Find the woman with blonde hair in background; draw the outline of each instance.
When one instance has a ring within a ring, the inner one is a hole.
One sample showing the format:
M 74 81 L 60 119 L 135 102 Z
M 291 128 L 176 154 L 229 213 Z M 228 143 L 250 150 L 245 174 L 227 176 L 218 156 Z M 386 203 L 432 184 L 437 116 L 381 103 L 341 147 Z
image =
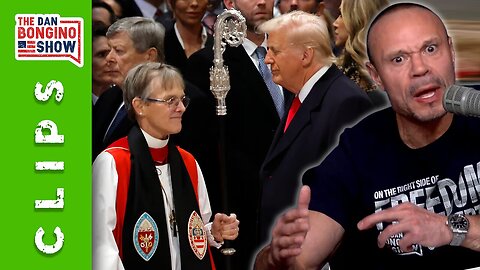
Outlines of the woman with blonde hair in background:
M 340 14 L 333 24 L 335 31 L 335 46 L 344 46 L 343 52 L 338 58 L 337 63 L 340 69 L 361 88 L 366 91 L 373 103 L 377 107 L 383 107 L 388 104 L 386 95 L 382 92 L 378 91 L 377 87 L 369 75 L 365 67 L 365 63 L 367 60 L 365 34 L 371 20 L 376 14 L 389 4 L 389 0 L 342 0 L 340 7 Z

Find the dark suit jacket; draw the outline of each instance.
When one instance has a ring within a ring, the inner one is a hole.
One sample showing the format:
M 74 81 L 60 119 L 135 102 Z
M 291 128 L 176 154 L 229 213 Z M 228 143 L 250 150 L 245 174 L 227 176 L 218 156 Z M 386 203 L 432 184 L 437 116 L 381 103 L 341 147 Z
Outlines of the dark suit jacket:
M 225 151 L 224 149 L 226 168 L 229 212 L 236 213 L 241 225 L 242 232 L 234 242 L 238 252 L 232 258 L 234 269 L 249 269 L 249 264 L 254 255 L 254 241 L 256 233 L 256 222 L 260 184 L 258 172 L 270 145 L 280 120 L 269 92 L 258 70 L 242 46 L 236 47 L 227 47 L 223 55 L 224 65 L 228 66 L 230 77 L 230 90 L 226 98 L 227 114 L 224 118 L 225 122 Z M 209 70 L 213 65 L 213 52 L 211 48 L 205 48 L 190 56 L 185 77 L 210 96 L 211 102 L 216 102 L 209 88 Z M 211 167 L 210 171 L 216 173 L 214 177 L 205 178 L 214 212 L 222 210 L 219 169 L 218 139 L 214 139 L 215 146 L 212 150 L 212 162 L 201 164 L 202 168 Z M 219 134 L 218 125 L 214 129 Z M 292 95 L 286 92 L 287 99 Z M 217 124 L 221 117 L 217 116 Z
M 187 81 L 185 81 L 185 94 L 192 98 L 189 106 L 183 115 L 182 120 L 182 128 L 181 132 L 177 134 L 173 134 L 170 138 L 174 143 L 192 153 L 199 163 L 209 157 L 205 154 L 211 149 L 205 149 L 202 144 L 211 134 L 204 130 L 204 126 L 211 126 L 210 122 L 213 121 L 213 112 L 206 109 L 211 107 L 206 95 L 195 86 Z M 134 122 L 125 116 L 120 123 L 113 131 L 111 136 L 104 138 L 108 128 L 123 100 L 123 93 L 119 86 L 115 86 L 105 92 L 99 99 L 93 109 L 92 128 L 92 160 L 94 160 L 98 154 L 115 141 L 127 135 Z
M 297 112 L 285 133 L 283 132 L 285 125 L 285 120 L 280 124 L 261 169 L 260 173 L 263 183 L 260 216 L 260 243 L 269 239 L 271 226 L 278 215 L 294 205 L 298 190 L 301 185 L 300 177 L 306 169 L 317 163 L 337 143 L 339 134 L 345 126 L 354 123 L 361 118 L 373 107 L 366 93 L 340 71 L 336 66 L 332 65 L 322 77 L 317 81 Z
M 166 30 L 164 43 L 165 49 L 165 62 L 171 65 L 176 67 L 180 70 L 183 75 L 186 71 L 187 62 L 187 58 L 185 52 L 180 43 L 176 34 L 173 25 L 168 29 Z M 212 50 L 213 46 L 213 36 L 207 34 L 207 40 L 205 44 L 205 48 Z
M 126 17 L 143 16 L 143 15 L 140 9 L 134 0 L 121 0 L 119 1 L 122 7 L 122 18 Z
M 122 121 L 113 132 L 111 138 L 108 138 L 104 143 L 104 137 L 110 124 L 113 119 L 123 100 L 123 94 L 121 88 L 115 85 L 103 93 L 99 98 L 92 111 L 92 160 L 93 162 L 97 155 L 107 147 L 113 141 L 122 137 L 121 135 L 125 134 L 126 135 L 131 127 L 131 123 L 128 121 Z

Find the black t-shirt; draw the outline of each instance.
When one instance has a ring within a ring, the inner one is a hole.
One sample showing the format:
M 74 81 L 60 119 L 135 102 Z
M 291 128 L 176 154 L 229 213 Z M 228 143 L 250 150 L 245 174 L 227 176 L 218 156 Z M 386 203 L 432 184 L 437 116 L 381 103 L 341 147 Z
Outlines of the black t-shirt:
M 310 209 L 324 213 L 338 222 L 346 230 L 343 242 L 330 262 L 332 270 L 343 269 L 464 269 L 480 265 L 480 253 L 461 247 L 444 246 L 432 249 L 415 244 L 412 252 L 402 253 L 397 243 L 402 236 L 392 237 L 384 249 L 377 248 L 377 236 L 388 224 L 384 223 L 364 232 L 360 232 L 356 226 L 357 222 L 369 214 L 405 202 L 411 202 L 436 213 L 446 215 L 459 212 L 471 215 L 480 214 L 480 119 L 456 115 L 448 131 L 434 142 L 422 148 L 412 150 L 401 141 L 395 119 L 395 114 L 390 107 L 366 118 L 353 128 L 345 130 L 340 139 L 340 143 L 320 165 L 308 171 L 304 176 L 304 183 L 309 184 L 312 190 Z

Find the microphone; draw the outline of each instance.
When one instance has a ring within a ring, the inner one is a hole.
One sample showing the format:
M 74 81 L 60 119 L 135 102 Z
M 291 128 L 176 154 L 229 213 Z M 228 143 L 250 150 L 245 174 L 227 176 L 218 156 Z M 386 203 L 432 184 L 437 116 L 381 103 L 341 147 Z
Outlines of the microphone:
M 448 112 L 467 116 L 471 116 L 480 117 L 480 91 L 472 88 L 458 85 L 452 85 L 445 91 L 443 99 L 443 103 L 444 109 Z

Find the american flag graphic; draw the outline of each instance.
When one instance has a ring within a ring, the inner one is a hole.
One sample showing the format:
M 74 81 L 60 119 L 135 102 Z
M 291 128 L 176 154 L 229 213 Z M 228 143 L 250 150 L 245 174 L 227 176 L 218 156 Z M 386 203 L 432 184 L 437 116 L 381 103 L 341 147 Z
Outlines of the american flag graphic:
M 34 53 L 35 51 L 36 46 L 36 42 L 34 41 L 29 41 L 21 40 L 23 41 L 18 41 L 18 52 L 25 53 Z

